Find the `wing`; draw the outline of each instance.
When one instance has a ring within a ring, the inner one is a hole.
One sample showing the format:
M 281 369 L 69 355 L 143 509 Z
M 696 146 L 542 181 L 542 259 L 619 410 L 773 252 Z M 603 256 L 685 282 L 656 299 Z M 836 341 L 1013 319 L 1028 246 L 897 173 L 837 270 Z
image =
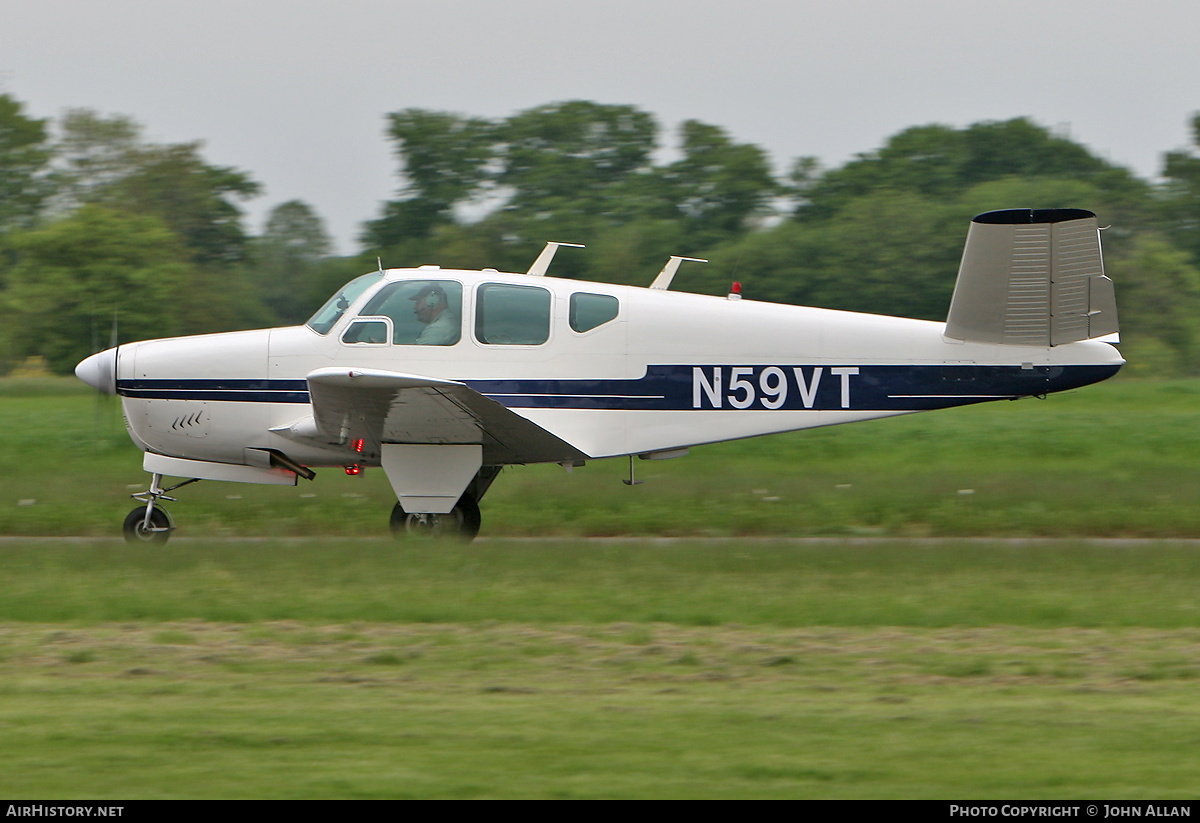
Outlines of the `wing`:
M 372 369 L 324 368 L 307 375 L 317 439 L 338 444 L 362 440 L 362 452 L 366 457 L 378 458 L 383 443 L 424 444 L 481 444 L 484 465 L 576 461 L 587 456 L 560 438 L 460 382 Z

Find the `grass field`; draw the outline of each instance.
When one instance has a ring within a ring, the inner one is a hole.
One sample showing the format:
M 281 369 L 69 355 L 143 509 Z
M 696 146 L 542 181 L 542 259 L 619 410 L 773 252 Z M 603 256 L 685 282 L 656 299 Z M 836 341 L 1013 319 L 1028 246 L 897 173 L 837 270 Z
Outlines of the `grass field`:
M 1190 798 L 1199 790 L 1200 556 L 1193 548 L 896 544 L 806 547 L 783 543 L 508 541 L 427 550 L 372 541 L 181 541 L 166 550 L 103 544 L 8 543 L 0 554 L 6 596 L 0 606 L 0 735 L 5 749 L 0 794 L 9 797 L 767 797 Z
M 390 493 L 380 471 L 355 479 L 328 472 L 296 490 L 198 483 L 172 508 L 182 529 L 166 548 L 128 547 L 118 539 L 21 539 L 10 535 L 114 535 L 144 474 L 112 411 L 62 383 L 0 384 L 0 574 L 0 796 L 19 798 L 684 797 L 1195 798 L 1200 789 L 1200 548 L 1161 538 L 1200 537 L 1196 522 L 1197 381 L 1166 383 L 1115 382 L 1049 400 L 990 405 L 700 449 L 680 460 L 638 466 L 649 483 L 630 489 L 618 483 L 625 466 L 601 461 L 567 476 L 557 466 L 506 470 L 484 503 L 484 538 L 474 544 L 395 544 L 385 532 Z M 906 537 L 902 540 L 810 544 L 783 539 L 805 535 Z M 913 540 L 962 535 L 1061 537 L 1055 542 Z M 1134 546 L 1087 543 L 1072 537 L 1156 537 Z M 633 535 L 622 539 L 579 541 L 581 535 Z M 302 539 L 246 539 L 269 534 L 308 535 Z

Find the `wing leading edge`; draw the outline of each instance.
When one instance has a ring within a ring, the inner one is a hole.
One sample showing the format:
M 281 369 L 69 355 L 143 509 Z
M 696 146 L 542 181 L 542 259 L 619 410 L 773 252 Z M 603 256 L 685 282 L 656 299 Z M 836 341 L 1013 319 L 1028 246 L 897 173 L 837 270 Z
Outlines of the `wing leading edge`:
M 315 430 L 307 433 L 291 426 L 293 433 L 327 442 L 341 444 L 361 440 L 363 456 L 378 458 L 384 444 L 454 445 L 481 445 L 483 465 L 499 465 L 583 460 L 587 456 L 569 443 L 461 382 L 381 370 L 350 368 L 322 368 L 307 375 Z

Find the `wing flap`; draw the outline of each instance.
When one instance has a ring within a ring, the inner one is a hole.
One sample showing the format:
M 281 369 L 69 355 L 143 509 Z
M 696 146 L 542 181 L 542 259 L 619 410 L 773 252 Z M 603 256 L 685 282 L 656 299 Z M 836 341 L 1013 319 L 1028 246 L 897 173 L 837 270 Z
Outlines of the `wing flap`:
M 314 371 L 307 376 L 317 436 L 325 442 L 340 444 L 361 440 L 364 457 L 379 458 L 384 443 L 443 445 L 482 444 L 484 465 L 554 462 L 583 459 L 586 455 L 552 433 L 490 399 L 461 382 L 373 369 L 329 368 Z

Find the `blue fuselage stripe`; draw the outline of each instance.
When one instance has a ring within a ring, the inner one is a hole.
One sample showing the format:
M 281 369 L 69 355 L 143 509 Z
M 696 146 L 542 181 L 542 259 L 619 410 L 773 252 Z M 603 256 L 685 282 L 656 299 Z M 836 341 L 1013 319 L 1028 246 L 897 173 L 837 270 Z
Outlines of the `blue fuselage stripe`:
M 471 388 L 505 406 L 515 408 L 638 410 L 706 410 L 710 409 L 916 411 L 1061 391 L 1100 381 L 1117 372 L 1117 365 L 1063 366 L 892 365 L 845 367 L 813 366 L 651 365 L 643 377 L 635 379 L 513 379 L 463 381 Z M 128 379 L 118 381 L 118 393 L 130 398 L 303 404 L 311 402 L 305 379 Z

